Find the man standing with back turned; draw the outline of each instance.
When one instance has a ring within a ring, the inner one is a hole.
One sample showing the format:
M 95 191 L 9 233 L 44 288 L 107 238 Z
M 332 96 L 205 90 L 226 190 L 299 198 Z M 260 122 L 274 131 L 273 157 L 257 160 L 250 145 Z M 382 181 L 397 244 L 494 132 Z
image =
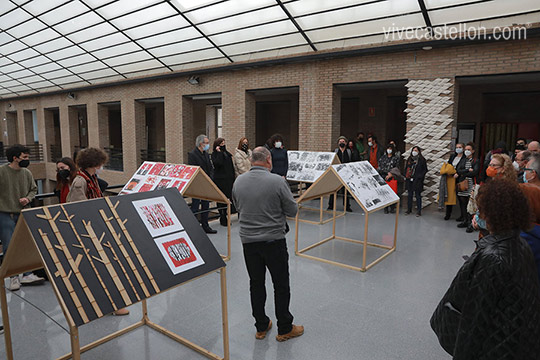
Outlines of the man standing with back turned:
M 288 254 L 285 236 L 286 216 L 294 217 L 298 210 L 297 205 L 286 181 L 278 175 L 271 173 L 272 161 L 270 152 L 265 147 L 257 147 L 252 151 L 251 161 L 252 167 L 250 171 L 239 176 L 234 183 L 232 197 L 239 214 L 240 236 L 243 245 L 244 257 L 250 280 L 250 290 L 252 313 L 256 321 L 255 326 L 257 331 L 255 337 L 263 340 L 273 324 L 265 312 L 266 291 L 265 284 L 266 267 L 270 271 L 274 288 L 274 299 L 278 330 L 277 341 L 284 341 L 304 334 L 304 327 L 292 324 L 293 316 L 289 311 L 290 293 L 288 259 Z

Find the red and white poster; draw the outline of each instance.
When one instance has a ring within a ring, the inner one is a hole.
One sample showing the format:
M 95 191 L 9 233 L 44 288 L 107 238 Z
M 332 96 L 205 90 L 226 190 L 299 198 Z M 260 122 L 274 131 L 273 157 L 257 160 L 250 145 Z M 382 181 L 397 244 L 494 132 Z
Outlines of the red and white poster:
M 204 264 L 203 260 L 199 253 L 186 232 L 181 232 L 168 235 L 154 239 L 155 242 L 173 274 L 175 275 L 188 270 Z
M 158 175 L 159 173 L 165 165 L 164 163 L 155 163 L 155 164 L 152 168 L 149 173 L 149 175 Z
M 179 177 L 186 180 L 189 180 L 193 175 L 197 169 L 197 167 L 190 166 L 186 166 L 181 173 Z
M 183 230 L 183 227 L 165 198 L 164 196 L 149 199 L 134 201 L 132 203 L 152 237 L 155 237 Z
M 145 161 L 138 169 L 134 175 L 121 191 L 120 194 L 128 194 L 138 192 L 146 192 L 165 188 L 176 187 L 181 193 L 186 187 L 199 167 L 179 164 L 160 163 Z

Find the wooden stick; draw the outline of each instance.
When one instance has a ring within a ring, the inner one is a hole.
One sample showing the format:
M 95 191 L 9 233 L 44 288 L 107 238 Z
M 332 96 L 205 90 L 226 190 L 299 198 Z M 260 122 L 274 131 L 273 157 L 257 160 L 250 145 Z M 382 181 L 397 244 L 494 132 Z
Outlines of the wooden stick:
M 125 268 L 119 258 L 116 252 L 110 243 L 111 242 L 107 242 L 107 243 L 103 245 L 110 249 L 111 253 L 112 251 L 113 258 L 118 264 L 123 272 L 125 277 L 128 281 L 132 289 L 136 296 L 138 301 L 142 300 L 141 299 L 139 295 L 136 290 L 136 289 L 129 276 Z
M 365 270 L 367 270 L 369 269 L 381 261 L 395 251 L 395 248 L 393 248 L 368 265 Z
M 106 268 L 114 282 L 126 305 L 132 304 L 131 298 L 129 296 L 122 283 L 119 279 L 118 275 L 116 271 L 94 231 L 90 221 L 87 222 L 83 220 L 83 224 L 95 247 L 98 253 Z M 109 293 L 108 295 L 113 307 L 117 307 Z M 101 282 L 104 289 L 106 289 L 105 283 Z M 106 290 L 107 294 L 109 292 Z
M 400 201 L 398 200 L 397 204 L 396 208 L 397 207 L 395 220 L 394 237 L 393 247 L 395 250 L 397 243 L 397 234 L 398 224 L 400 205 Z
M 5 278 L 1 278 L 2 282 L 0 286 L 0 296 L 1 304 L 2 318 L 4 329 L 4 335 L 6 350 L 5 348 L 7 360 L 13 360 L 13 351 L 11 335 L 11 331 L 9 319 L 7 300 L 5 285 Z
M 366 268 L 367 246 L 368 230 L 368 224 L 369 212 L 366 212 L 365 219 L 364 239 L 363 252 L 362 263 L 362 267 L 364 270 L 365 272 Z
M 229 360 L 229 338 L 228 319 L 227 296 L 226 270 L 227 268 L 223 267 L 220 270 L 221 299 L 222 307 L 222 322 L 223 336 L 224 360 Z
M 299 253 L 303 253 L 309 250 L 325 243 L 335 238 L 335 236 L 333 235 L 330 236 L 320 241 L 305 248 L 301 250 L 299 250 Z
M 160 290 L 153 276 L 149 270 L 140 254 L 138 249 L 132 239 L 129 233 L 125 227 L 122 221 L 119 217 L 116 211 L 117 202 L 116 206 L 113 206 L 111 201 L 108 197 L 104 197 L 109 206 L 120 227 L 133 250 L 139 262 L 143 268 L 154 289 L 157 294 Z
M 299 255 L 298 254 L 299 233 L 299 209 L 295 217 L 295 254 Z
M 130 267 L 143 291 L 146 297 L 150 297 L 150 294 L 140 274 L 130 256 L 123 244 L 121 240 L 120 234 L 116 233 L 116 232 L 110 220 L 112 218 L 108 218 L 104 210 L 100 209 L 100 213 L 122 254 L 125 259 Z M 138 292 L 134 291 L 138 299 L 139 297 Z
M 226 261 L 230 260 L 231 256 L 231 206 L 230 202 L 227 202 L 227 254 L 225 260 Z
M 335 238 L 336 232 L 336 218 L 337 200 L 337 191 L 335 191 L 333 195 L 334 196 L 333 211 L 333 219 L 332 234 Z
M 311 255 L 301 253 L 297 255 L 299 256 L 313 260 L 319 261 L 325 263 L 334 265 L 353 270 L 358 271 L 364 272 L 365 270 L 362 268 L 357 267 L 337 262 L 337 261 L 328 260 L 323 258 L 316 257 Z
M 78 328 L 74 326 L 70 328 L 70 337 L 71 347 L 72 351 L 71 356 L 73 360 L 80 360 L 81 352 L 79 338 Z

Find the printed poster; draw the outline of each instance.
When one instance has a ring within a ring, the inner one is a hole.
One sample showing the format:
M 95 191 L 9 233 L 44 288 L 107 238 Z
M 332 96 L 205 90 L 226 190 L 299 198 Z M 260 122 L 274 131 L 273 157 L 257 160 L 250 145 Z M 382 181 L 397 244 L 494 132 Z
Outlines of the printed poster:
M 171 271 L 175 275 L 188 270 L 204 264 L 203 260 L 199 253 L 186 232 L 181 232 L 168 235 L 154 239 L 154 240 Z
M 287 180 L 304 182 L 309 183 L 315 182 L 332 164 L 336 155 L 331 152 L 321 152 L 299 151 L 288 151 L 288 161 L 289 165 L 287 175 Z
M 398 200 L 399 198 L 382 177 L 378 173 L 368 161 L 362 161 L 349 163 L 333 165 L 333 167 L 343 181 L 348 186 L 350 190 L 368 211 L 374 210 L 385 206 Z
M 182 231 L 184 228 L 172 210 L 164 196 L 159 197 L 143 200 L 139 200 L 132 203 L 144 224 L 153 238 L 174 232 Z
M 181 193 L 194 175 L 193 174 L 197 171 L 198 167 L 181 164 L 158 163 L 147 161 L 143 163 L 121 191 L 120 194 L 126 194 L 138 192 L 145 192 L 167 188 L 176 187 Z

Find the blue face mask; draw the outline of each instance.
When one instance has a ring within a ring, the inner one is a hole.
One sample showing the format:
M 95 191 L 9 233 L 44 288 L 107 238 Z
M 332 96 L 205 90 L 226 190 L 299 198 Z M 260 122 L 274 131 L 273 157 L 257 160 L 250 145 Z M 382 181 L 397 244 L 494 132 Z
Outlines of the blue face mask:
M 524 183 L 528 183 L 528 181 L 526 177 L 526 175 L 527 171 L 524 171 L 523 174 L 523 181 Z
M 210 147 L 210 145 L 209 144 L 205 144 L 203 147 L 203 151 L 208 151 Z

